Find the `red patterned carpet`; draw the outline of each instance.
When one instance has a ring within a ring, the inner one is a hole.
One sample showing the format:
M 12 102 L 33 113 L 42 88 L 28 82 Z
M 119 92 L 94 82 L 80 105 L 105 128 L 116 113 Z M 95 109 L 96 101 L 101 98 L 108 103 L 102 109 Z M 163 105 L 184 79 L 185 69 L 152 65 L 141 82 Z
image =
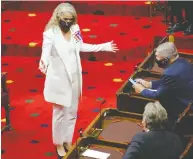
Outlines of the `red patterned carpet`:
M 45 8 L 31 6 L 31 12 L 27 11 L 30 7 L 30 4 L 14 5 L 2 12 L 2 72 L 8 72 L 7 84 L 10 90 L 11 106 L 11 123 L 13 130 L 2 133 L 2 159 L 56 159 L 55 149 L 52 144 L 51 127 L 51 122 L 52 106 L 44 101 L 42 93 L 44 80 L 44 76 L 38 71 L 38 64 L 41 52 L 42 35 L 43 29 L 51 14 L 52 14 L 52 9 L 56 6 L 50 5 L 48 1 Z M 83 72 L 83 100 L 79 103 L 78 120 L 74 137 L 74 141 L 78 136 L 77 130 L 81 128 L 85 129 L 98 113 L 101 100 L 106 99 L 107 103 L 103 106 L 116 108 L 116 92 L 120 87 L 128 78 L 133 71 L 135 65 L 144 59 L 148 52 L 152 50 L 155 36 L 165 37 L 166 25 L 161 21 L 165 18 L 158 13 L 159 16 L 154 16 L 151 21 L 147 15 L 139 14 L 148 11 L 148 6 L 143 2 L 126 2 L 122 4 L 118 3 L 97 2 L 94 6 L 91 2 L 92 9 L 103 6 L 103 12 L 107 11 L 108 15 L 97 15 L 92 13 L 90 7 L 86 12 L 79 3 L 80 6 L 76 5 L 80 14 L 78 20 L 81 28 L 84 41 L 88 43 L 100 43 L 113 40 L 116 42 L 120 50 L 117 54 L 101 52 L 102 53 L 81 53 Z M 121 10 L 119 5 L 139 9 L 139 6 L 143 8 L 142 10 L 134 10 L 131 12 L 124 12 L 125 15 L 118 14 Z M 193 36 L 186 37 L 182 37 L 182 33 L 177 33 L 176 37 L 189 39 Z M 117 6 L 119 10 L 114 12 L 108 8 Z M 193 48 L 187 48 L 185 51 L 193 52 Z M 95 56 L 94 61 L 89 60 L 91 56 Z M 179 45 L 181 50 L 185 49 L 183 45 Z M 2 120 L 4 117 L 4 111 L 2 108 Z M 82 2 L 83 6 L 88 3 Z
M 8 72 L 8 86 L 10 90 L 11 102 L 11 123 L 14 130 L 2 133 L 2 148 L 5 152 L 2 156 L 3 159 L 12 159 L 13 157 L 17 159 L 52 158 L 56 158 L 51 138 L 51 122 L 52 106 L 44 101 L 42 94 L 44 77 L 37 69 L 38 65 L 37 62 L 39 58 L 23 57 L 2 57 L 2 70 Z M 114 62 L 112 66 L 105 66 L 103 62 L 93 62 L 82 60 L 84 85 L 83 88 L 83 99 L 80 103 L 79 107 L 78 120 L 76 127 L 76 131 L 81 128 L 86 128 L 88 124 L 92 121 L 99 111 L 99 107 L 101 99 L 106 99 L 107 103 L 103 107 L 116 107 L 116 98 L 115 94 L 118 89 L 128 77 L 131 73 L 137 61 L 118 62 Z M 114 82 L 113 79 L 120 79 L 120 82 Z M 75 138 L 77 137 L 78 133 L 76 133 Z

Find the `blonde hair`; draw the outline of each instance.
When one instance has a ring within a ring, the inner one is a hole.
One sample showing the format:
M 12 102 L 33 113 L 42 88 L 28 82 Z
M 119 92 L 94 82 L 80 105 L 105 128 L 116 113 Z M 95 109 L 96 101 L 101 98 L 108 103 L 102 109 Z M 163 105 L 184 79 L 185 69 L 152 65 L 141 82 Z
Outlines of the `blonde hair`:
M 72 15 L 74 19 L 74 24 L 78 23 L 77 22 L 77 14 L 75 9 L 71 4 L 67 3 L 62 3 L 58 5 L 55 9 L 50 19 L 46 25 L 44 31 L 45 31 L 49 29 L 58 25 L 59 23 L 60 18 L 62 17 L 64 13 L 68 12 L 68 13 L 72 14 Z
M 167 113 L 164 107 L 162 107 L 162 105 L 158 102 L 154 102 L 156 103 L 148 103 L 145 107 L 145 109 L 143 115 L 143 122 L 145 122 L 147 126 L 148 129 L 155 128 L 160 128 L 162 124 L 166 121 L 168 117 L 167 118 Z

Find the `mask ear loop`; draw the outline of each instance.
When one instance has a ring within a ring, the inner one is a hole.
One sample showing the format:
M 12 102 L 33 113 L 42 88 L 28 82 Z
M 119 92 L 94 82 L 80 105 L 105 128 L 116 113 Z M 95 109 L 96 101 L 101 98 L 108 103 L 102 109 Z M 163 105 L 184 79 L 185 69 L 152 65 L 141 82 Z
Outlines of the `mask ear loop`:
M 56 18 L 58 25 L 60 20 L 59 14 L 60 13 L 57 13 Z
M 168 57 L 164 58 L 168 61 L 171 59 Z
M 165 59 L 164 64 L 168 65 L 169 63 L 170 58 L 169 57 L 165 57 Z
M 171 55 L 167 57 L 164 58 L 168 61 L 172 58 L 174 57 L 175 59 L 178 55 L 179 54 L 175 54 Z

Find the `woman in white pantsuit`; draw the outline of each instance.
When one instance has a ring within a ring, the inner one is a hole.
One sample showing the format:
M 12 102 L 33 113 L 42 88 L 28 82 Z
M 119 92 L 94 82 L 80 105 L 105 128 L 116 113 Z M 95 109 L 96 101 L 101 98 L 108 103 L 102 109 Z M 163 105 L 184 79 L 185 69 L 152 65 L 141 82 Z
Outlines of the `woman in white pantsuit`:
M 52 126 L 53 142 L 56 147 L 58 155 L 62 157 L 70 147 L 72 140 L 75 125 L 79 99 L 79 97 L 82 93 L 82 70 L 79 52 L 91 52 L 106 51 L 115 52 L 118 50 L 116 46 L 113 42 L 109 42 L 101 44 L 94 45 L 83 43 L 79 27 L 77 23 L 77 16 L 76 12 L 74 8 L 71 4 L 66 3 L 62 3 L 56 7 L 51 18 L 46 26 L 43 34 L 43 38 L 42 53 L 39 66 L 40 71 L 44 73 L 46 76 L 44 88 L 44 97 L 47 102 L 53 103 L 53 121 Z

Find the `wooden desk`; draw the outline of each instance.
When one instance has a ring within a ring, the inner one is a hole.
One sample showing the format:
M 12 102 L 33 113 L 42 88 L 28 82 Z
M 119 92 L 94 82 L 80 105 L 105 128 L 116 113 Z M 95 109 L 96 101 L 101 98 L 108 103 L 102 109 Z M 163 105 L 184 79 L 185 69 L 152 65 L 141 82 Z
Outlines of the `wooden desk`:
M 143 97 L 139 94 L 138 94 L 133 91 L 132 84 L 127 80 L 121 87 L 118 91 L 116 95 L 117 97 L 117 106 L 118 110 L 123 111 L 131 112 L 141 114 L 144 112 L 145 105 L 149 102 L 153 102 L 156 100 Z M 145 70 L 141 71 L 139 71 L 139 70 L 132 74 L 131 78 L 134 79 L 139 78 L 148 80 L 152 80 L 152 79 L 156 80 L 161 78 L 161 76 L 160 74 L 156 74 L 149 72 Z
M 114 143 L 106 141 L 99 140 L 93 137 L 86 137 L 82 138 L 79 138 L 79 139 L 73 146 L 71 150 L 69 150 L 69 151 L 63 159 L 93 159 L 89 157 L 85 157 L 82 155 L 87 149 L 96 150 L 94 151 L 99 151 L 107 153 L 110 153 L 110 155 L 108 159 L 122 159 L 125 152 L 127 148 L 127 145 L 125 144 Z
M 119 111 L 116 109 L 111 109 L 106 108 L 101 111 L 88 127 L 85 131 L 84 130 L 83 136 L 91 136 L 101 140 L 109 141 L 114 143 L 129 144 L 132 138 L 136 133 L 141 132 L 143 131 L 141 127 L 137 124 L 142 122 L 142 115 L 134 113 L 125 112 Z

